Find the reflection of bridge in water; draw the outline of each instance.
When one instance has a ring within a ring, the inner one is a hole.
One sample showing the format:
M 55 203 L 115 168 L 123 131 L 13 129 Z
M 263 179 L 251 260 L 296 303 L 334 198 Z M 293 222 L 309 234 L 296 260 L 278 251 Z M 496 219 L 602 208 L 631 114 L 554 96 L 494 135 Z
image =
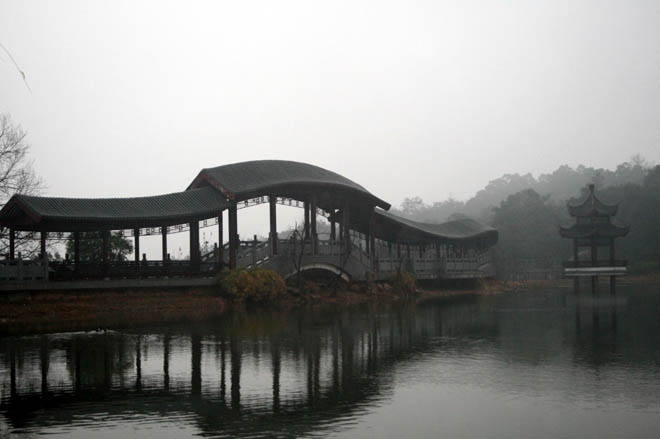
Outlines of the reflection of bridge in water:
M 96 333 L 46 336 L 3 340 L 1 363 L 3 370 L 1 411 L 12 429 L 29 430 L 67 426 L 102 410 L 105 418 L 121 422 L 122 417 L 194 415 L 201 431 L 235 435 L 273 430 L 292 435 L 321 430 L 328 425 L 362 410 L 366 405 L 387 395 L 391 370 L 399 362 L 429 349 L 429 337 L 450 334 L 465 329 L 470 310 L 455 310 L 449 319 L 432 309 L 406 308 L 370 314 L 354 310 L 328 316 L 327 312 L 300 313 L 293 319 L 275 313 L 235 316 L 239 320 L 187 333 L 167 329 L 155 334 Z M 471 322 L 481 327 L 484 322 Z
M 2 289 L 48 288 L 48 281 L 110 279 L 157 279 L 211 275 L 221 266 L 236 267 L 261 266 L 273 269 L 285 276 L 305 270 L 323 270 L 340 275 L 348 280 L 383 279 L 402 269 L 412 272 L 420 279 L 453 278 L 476 278 L 494 275 L 489 249 L 497 242 L 497 231 L 467 218 L 439 224 L 418 223 L 387 213 L 390 205 L 351 180 L 328 170 L 302 163 L 285 161 L 256 161 L 203 169 L 185 192 L 149 197 L 113 199 L 75 199 L 15 195 L 0 212 L 0 225 L 10 228 L 10 250 L 6 260 L 0 262 L 0 280 L 6 281 Z M 239 240 L 237 210 L 268 202 L 270 229 L 265 242 Z M 49 261 L 43 258 L 25 262 L 16 256 L 16 242 L 40 235 L 41 255 L 45 254 L 48 240 L 73 240 L 74 254 L 62 261 Z M 277 204 L 304 208 L 304 223 L 298 239 L 279 240 L 277 225 Z M 134 239 L 135 260 L 130 262 L 112 260 L 110 252 L 112 231 Z M 186 261 L 174 261 L 169 257 L 167 239 L 169 234 L 188 232 L 191 258 Z M 140 236 L 159 234 L 162 239 L 162 260 L 148 260 L 140 257 Z M 80 242 L 90 238 L 89 232 L 95 232 L 102 248 L 97 261 L 81 259 Z M 216 227 L 219 239 L 214 250 L 207 254 L 201 254 L 199 229 L 205 227 Z M 317 215 L 327 218 L 330 230 L 328 239 L 320 239 L 317 230 Z
M 657 389 L 657 344 L 658 323 L 647 304 L 597 302 L 602 311 L 598 322 L 590 317 L 592 310 L 567 293 L 538 291 L 533 294 L 516 294 L 401 307 L 396 306 L 345 310 L 314 309 L 285 313 L 267 312 L 229 315 L 226 320 L 197 328 L 167 327 L 132 333 L 81 333 L 28 337 L 10 337 L 0 340 L 0 430 L 30 433 L 67 432 L 87 429 L 92 421 L 96 428 L 121 430 L 142 422 L 190 426 L 197 434 L 234 436 L 254 434 L 295 436 L 336 431 L 337 424 L 348 423 L 395 399 L 398 390 L 415 382 L 417 373 L 430 369 L 451 388 L 464 383 L 466 389 L 493 388 L 489 395 L 510 394 L 512 390 L 530 396 L 547 392 L 572 398 L 576 391 L 587 399 L 614 398 L 626 394 L 630 400 L 658 400 L 649 394 L 648 381 Z M 650 381 L 636 379 L 622 387 L 602 388 L 602 378 L 632 365 Z

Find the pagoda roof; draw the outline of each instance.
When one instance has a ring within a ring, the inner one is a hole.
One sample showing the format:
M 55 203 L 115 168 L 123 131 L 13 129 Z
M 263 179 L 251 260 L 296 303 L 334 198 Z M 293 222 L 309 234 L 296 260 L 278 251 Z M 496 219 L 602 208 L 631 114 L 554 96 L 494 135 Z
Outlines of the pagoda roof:
M 626 236 L 629 231 L 629 226 L 625 226 L 611 223 L 609 224 L 575 224 L 569 227 L 564 227 L 560 226 L 560 236 L 568 238 L 588 238 L 592 237 L 609 238 L 613 238 Z
M 568 203 L 567 206 L 570 215 L 574 217 L 603 216 L 614 216 L 618 209 L 618 205 L 614 204 L 607 204 L 602 201 L 595 195 L 594 185 L 589 183 L 588 188 L 589 190 L 587 196 L 582 200 L 575 203 Z

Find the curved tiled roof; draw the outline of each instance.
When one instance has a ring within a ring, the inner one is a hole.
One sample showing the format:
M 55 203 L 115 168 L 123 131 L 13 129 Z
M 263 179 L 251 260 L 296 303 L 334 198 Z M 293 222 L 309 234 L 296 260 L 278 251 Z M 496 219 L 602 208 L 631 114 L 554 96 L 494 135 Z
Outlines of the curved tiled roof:
M 609 238 L 622 237 L 627 235 L 629 231 L 629 226 L 620 225 L 611 223 L 611 224 L 594 225 L 590 224 L 577 224 L 567 227 L 560 226 L 560 235 L 567 238 L 583 238 L 596 237 Z
M 218 191 L 210 187 L 204 187 L 181 192 L 154 196 L 127 198 L 67 198 L 14 195 L 0 212 L 0 224 L 7 225 L 21 221 L 21 217 L 29 217 L 29 223 L 36 225 L 49 223 L 49 231 L 57 231 L 57 225 L 67 223 L 80 223 L 79 228 L 93 228 L 101 225 L 119 228 L 146 227 L 156 226 L 207 218 L 216 215 L 228 206 L 225 199 Z
M 351 223 L 358 230 L 365 230 L 373 209 L 375 209 L 376 235 L 383 239 L 403 242 L 448 241 L 467 240 L 484 238 L 491 245 L 497 242 L 498 235 L 496 230 L 468 218 L 437 224 L 421 223 L 397 216 L 373 206 L 389 209 L 389 204 L 373 195 L 362 186 L 341 175 L 316 166 L 298 162 L 277 160 L 265 160 L 239 163 L 203 169 L 186 191 L 156 196 L 128 198 L 66 198 L 14 195 L 0 212 L 0 225 L 23 230 L 72 231 L 122 229 L 164 226 L 215 217 L 229 206 L 229 200 L 241 201 L 264 195 L 291 196 L 306 196 L 315 190 L 332 211 L 336 208 L 336 199 L 350 195 L 351 209 Z
M 497 230 L 472 219 L 467 217 L 438 224 L 432 224 L 419 222 L 404 218 L 376 208 L 375 212 L 377 223 L 383 224 L 383 230 L 389 229 L 389 231 L 383 233 L 386 235 L 394 233 L 410 238 L 416 237 L 421 240 L 431 240 L 452 241 L 484 238 L 493 245 L 498 241 L 498 234 Z M 396 237 L 387 236 L 387 238 L 392 239 Z
M 336 173 L 314 165 L 294 161 L 276 160 L 260 160 L 243 162 L 203 169 L 188 188 L 197 187 L 208 184 L 223 192 L 229 199 L 242 200 L 257 196 L 266 195 L 270 192 L 286 187 L 295 187 L 324 186 L 351 191 L 365 197 L 378 206 L 385 209 L 390 209 L 390 204 L 376 197 L 360 185 L 345 177 Z

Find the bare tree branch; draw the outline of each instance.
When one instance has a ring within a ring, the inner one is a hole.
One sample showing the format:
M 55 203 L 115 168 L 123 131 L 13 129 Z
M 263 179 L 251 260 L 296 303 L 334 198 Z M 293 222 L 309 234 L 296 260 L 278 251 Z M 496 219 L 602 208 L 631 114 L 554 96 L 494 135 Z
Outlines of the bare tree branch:
M 34 174 L 33 163 L 28 157 L 30 146 L 26 141 L 26 132 L 18 125 L 14 125 L 11 118 L 8 114 L 0 114 L 0 205 L 4 206 L 13 194 L 28 194 L 33 195 L 38 194 L 43 186 L 42 181 Z M 30 257 L 38 251 L 38 243 L 34 241 L 34 233 L 25 233 L 17 236 L 16 245 L 16 251 L 21 252 L 24 257 Z M 6 255 L 9 247 L 8 240 L 9 230 L 5 228 L 0 228 L 0 255 Z

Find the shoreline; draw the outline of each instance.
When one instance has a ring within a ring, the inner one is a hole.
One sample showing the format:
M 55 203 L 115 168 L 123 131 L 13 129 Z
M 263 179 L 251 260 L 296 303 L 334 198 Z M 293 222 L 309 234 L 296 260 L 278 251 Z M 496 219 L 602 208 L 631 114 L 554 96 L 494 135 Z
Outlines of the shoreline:
M 251 308 L 245 305 L 233 303 L 218 295 L 216 287 L 194 287 L 190 288 L 125 290 L 121 291 L 71 291 L 24 293 L 5 296 L 0 302 L 0 337 L 4 336 L 115 329 L 161 324 L 191 323 L 220 318 L 231 311 Z M 475 296 L 486 296 L 525 291 L 536 288 L 573 288 L 572 280 L 568 279 L 506 282 L 502 281 L 489 281 L 481 282 L 471 288 L 445 287 L 434 285 L 419 285 L 414 294 L 406 295 L 385 283 L 369 284 L 353 284 L 334 292 L 321 288 L 313 292 L 300 292 L 290 289 L 286 296 L 266 306 L 278 309 L 287 309 L 310 306 L 352 306 L 369 303 L 393 304 L 397 302 L 420 303 L 430 300 Z M 620 281 L 618 285 L 653 284 L 660 285 L 660 274 L 641 276 L 630 276 Z

